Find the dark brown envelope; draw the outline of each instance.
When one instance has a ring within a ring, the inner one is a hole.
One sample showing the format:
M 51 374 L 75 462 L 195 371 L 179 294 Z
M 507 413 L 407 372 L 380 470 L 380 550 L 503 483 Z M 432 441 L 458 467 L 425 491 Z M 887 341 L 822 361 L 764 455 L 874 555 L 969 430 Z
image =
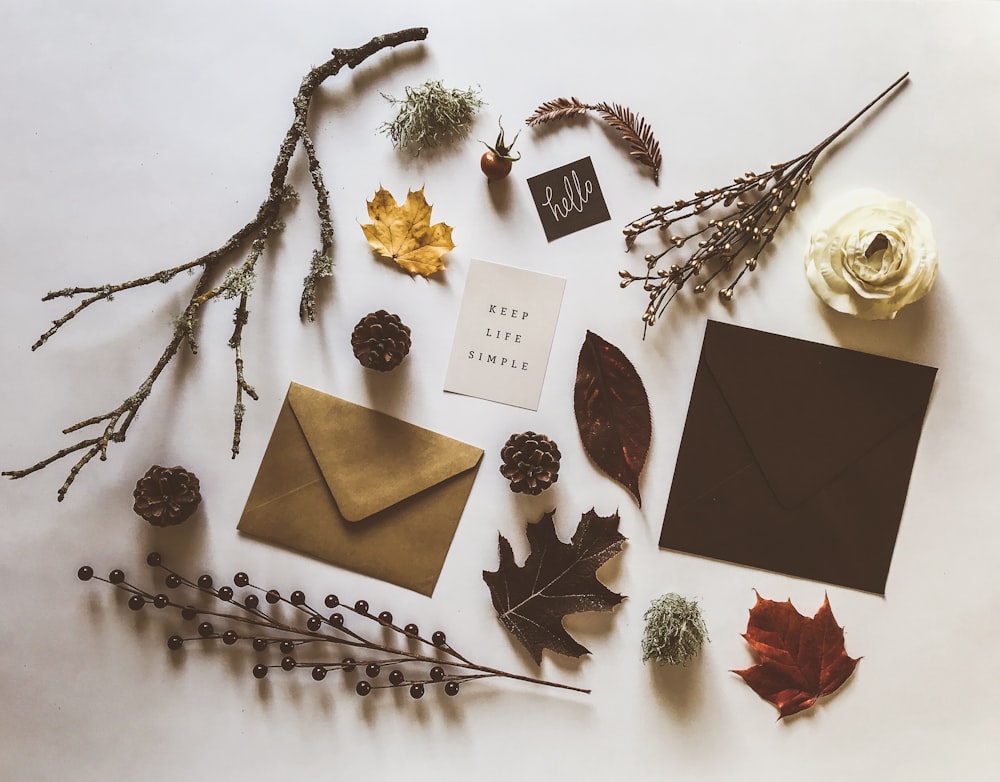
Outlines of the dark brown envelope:
M 660 538 L 661 547 L 883 594 L 923 420 L 937 369 L 929 367 L 710 321 L 707 327 Z
M 483 454 L 481 449 L 307 387 L 291 383 L 238 526 L 243 533 L 317 557 L 348 569 L 431 596 L 469 495 Z

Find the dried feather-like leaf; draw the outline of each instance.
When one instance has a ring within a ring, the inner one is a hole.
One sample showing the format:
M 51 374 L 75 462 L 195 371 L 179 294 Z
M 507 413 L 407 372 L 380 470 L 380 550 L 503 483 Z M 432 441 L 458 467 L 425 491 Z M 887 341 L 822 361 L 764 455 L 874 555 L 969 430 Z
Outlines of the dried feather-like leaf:
M 585 450 L 598 467 L 630 492 L 641 507 L 639 476 L 644 466 L 651 440 L 651 418 L 647 392 L 634 366 L 621 350 L 589 330 L 580 350 L 574 394 L 574 407 L 577 423 Z
M 525 121 L 527 125 L 534 126 L 571 116 L 583 115 L 594 107 L 584 103 L 575 97 L 568 98 L 558 98 L 541 104 Z
M 659 146 L 646 119 L 636 115 L 629 109 L 619 104 L 599 103 L 595 108 L 599 115 L 620 133 L 631 149 L 629 154 L 641 164 L 652 169 L 654 178 L 657 183 L 662 158 Z
M 585 103 L 574 97 L 569 98 L 559 98 L 543 103 L 525 121 L 527 125 L 534 126 L 574 116 L 583 115 L 590 111 L 594 111 L 620 134 L 630 148 L 629 154 L 637 163 L 652 169 L 654 181 L 658 183 L 658 177 L 662 159 L 659 145 L 654 136 L 651 128 L 644 118 L 636 115 L 628 108 L 616 103 L 603 102 L 593 105 Z

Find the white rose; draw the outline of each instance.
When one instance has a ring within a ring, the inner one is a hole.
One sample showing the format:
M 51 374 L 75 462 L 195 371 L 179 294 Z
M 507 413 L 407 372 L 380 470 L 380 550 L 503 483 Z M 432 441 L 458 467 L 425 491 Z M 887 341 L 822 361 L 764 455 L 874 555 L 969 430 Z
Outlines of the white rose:
M 938 254 L 929 218 L 910 201 L 887 197 L 875 190 L 860 190 L 852 193 L 825 213 L 819 224 L 826 226 L 812 235 L 805 259 L 806 276 L 815 293 L 831 308 L 867 320 L 893 319 L 901 307 L 920 299 L 931 289 L 937 274 Z

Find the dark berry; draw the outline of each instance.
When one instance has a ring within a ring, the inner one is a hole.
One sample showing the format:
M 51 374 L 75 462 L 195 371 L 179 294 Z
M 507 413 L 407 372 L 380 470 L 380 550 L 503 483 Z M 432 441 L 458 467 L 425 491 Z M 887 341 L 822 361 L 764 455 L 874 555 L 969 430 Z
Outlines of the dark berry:
M 379 676 L 381 668 L 377 663 L 370 663 L 366 665 L 365 671 L 366 675 L 370 678 L 375 678 Z
M 419 636 L 419 630 L 418 626 L 414 623 L 408 623 L 404 628 L 404 632 L 408 635 L 414 637 Z
M 192 620 L 197 616 L 197 612 L 195 608 L 191 606 L 185 606 L 181 611 L 181 615 L 183 619 L 188 620 Z
M 281 662 L 281 666 L 283 670 L 288 671 L 292 671 L 296 666 L 296 661 L 293 657 L 289 656 L 285 656 Z
M 268 642 L 262 638 L 255 638 L 252 642 L 252 646 L 254 650 L 260 652 L 266 650 L 268 646 Z
M 280 641 L 279 650 L 284 654 L 290 654 L 294 649 L 294 643 L 288 640 Z
M 235 585 L 241 588 L 249 586 L 249 577 L 246 573 L 241 571 L 235 574 L 233 580 Z
M 165 608 L 169 603 L 169 599 L 167 595 L 161 593 L 156 595 L 152 601 L 155 607 L 159 609 Z
M 340 613 L 333 613 L 329 618 L 329 623 L 335 627 L 342 627 L 344 624 L 344 616 Z
M 459 693 L 460 687 L 459 683 L 456 681 L 450 681 L 445 684 L 444 689 L 446 695 L 453 697 Z
M 351 672 L 355 670 L 356 666 L 356 662 L 353 658 L 347 657 L 342 660 L 342 667 L 345 672 Z
M 77 573 L 77 577 L 82 581 L 88 581 L 92 579 L 94 575 L 93 567 L 85 565 L 85 566 L 80 567 Z
M 369 695 L 372 690 L 372 685 L 368 681 L 362 680 L 357 683 L 355 689 L 358 695 L 363 697 Z
M 206 621 L 199 624 L 197 630 L 198 634 L 202 637 L 205 638 L 209 637 L 213 635 L 214 631 L 213 625 L 209 622 Z
M 265 596 L 266 601 L 270 604 L 274 604 L 280 601 L 280 593 L 276 590 L 272 589 L 268 590 Z
M 152 552 L 147 555 L 146 560 L 147 565 L 152 567 L 156 567 L 160 565 L 162 560 L 160 554 L 156 552 Z
M 128 601 L 128 607 L 134 611 L 138 611 L 142 609 L 145 604 L 144 598 L 138 595 L 132 595 Z
M 322 624 L 322 619 L 317 616 L 311 616 L 307 621 L 307 627 L 310 631 L 315 632 L 321 628 Z
M 305 604 L 305 594 L 300 590 L 296 590 L 291 593 L 290 597 L 290 601 L 292 604 L 297 606 Z
M 168 648 L 175 651 L 180 649 L 184 642 L 182 637 L 178 635 L 172 635 L 167 639 L 167 644 Z
M 182 582 L 181 578 L 176 574 L 171 573 L 166 576 L 165 580 L 165 584 L 169 589 L 174 589 L 180 586 Z
M 447 640 L 446 635 L 443 631 L 435 631 L 432 636 L 431 640 L 434 645 L 438 647 L 442 647 L 446 645 Z
M 266 677 L 268 670 L 268 666 L 261 664 L 255 664 L 252 670 L 253 676 L 258 679 L 262 679 Z
M 256 609 L 259 605 L 259 600 L 258 596 L 254 594 L 249 594 L 244 599 L 244 605 L 248 608 L 252 609 Z
M 235 631 L 229 630 L 224 632 L 222 638 L 224 644 L 228 645 L 232 645 L 236 643 L 239 639 L 238 635 Z
M 326 607 L 332 609 L 338 607 L 340 604 L 339 598 L 333 594 L 326 595 L 325 602 Z
M 218 589 L 218 596 L 221 600 L 229 602 L 234 596 L 234 592 L 232 588 L 228 586 L 223 586 Z
M 367 614 L 369 609 L 369 605 L 367 601 L 363 600 L 357 600 L 354 607 L 357 612 L 361 614 Z
M 388 625 L 392 625 L 393 617 L 390 611 L 382 611 L 378 616 L 378 620 L 382 623 Z
M 409 691 L 412 698 L 419 699 L 423 697 L 424 693 L 424 684 L 416 683 L 411 686 Z
M 118 584 L 123 582 L 125 578 L 125 575 L 123 571 L 119 569 L 114 569 L 109 573 L 108 577 L 108 581 L 113 584 Z
M 395 686 L 399 686 L 405 681 L 405 677 L 401 670 L 394 670 L 390 672 L 388 679 L 390 683 Z
M 321 681 L 325 678 L 327 673 L 326 669 L 322 666 L 315 666 L 312 670 L 311 674 L 313 679 L 316 681 Z
M 211 589 L 213 582 L 212 576 L 208 574 L 204 574 L 199 576 L 197 580 L 197 584 L 200 588 L 205 589 Z
M 430 677 L 432 681 L 437 682 L 442 681 L 445 677 L 445 673 L 444 669 L 440 666 L 435 666 L 430 669 Z

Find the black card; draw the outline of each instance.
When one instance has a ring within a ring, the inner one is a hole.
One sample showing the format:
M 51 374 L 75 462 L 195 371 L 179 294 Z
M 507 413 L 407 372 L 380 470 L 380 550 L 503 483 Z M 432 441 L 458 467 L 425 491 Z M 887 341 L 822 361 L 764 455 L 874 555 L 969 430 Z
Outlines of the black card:
M 611 219 L 601 190 L 591 158 L 587 157 L 528 179 L 528 184 L 546 236 L 549 241 Z

